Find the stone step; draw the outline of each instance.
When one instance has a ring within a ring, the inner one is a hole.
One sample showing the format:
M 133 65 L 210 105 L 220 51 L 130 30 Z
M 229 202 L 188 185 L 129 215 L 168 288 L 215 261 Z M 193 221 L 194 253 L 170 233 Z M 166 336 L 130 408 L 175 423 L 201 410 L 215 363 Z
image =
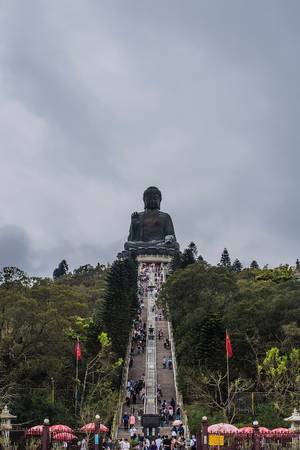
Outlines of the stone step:
M 147 348 L 144 354 L 134 355 L 133 367 L 129 369 L 128 378 L 136 379 L 146 375 L 146 356 L 155 352 L 156 356 L 153 362 L 149 360 L 148 363 L 149 365 L 146 380 L 147 393 L 151 397 L 150 401 L 155 401 L 156 387 L 159 383 L 162 391 L 162 396 L 161 401 L 165 400 L 169 403 L 172 398 L 176 400 L 176 391 L 174 381 L 174 376 L 173 369 L 163 368 L 162 359 L 171 356 L 171 348 L 167 349 L 164 348 L 164 342 L 169 336 L 168 322 L 164 318 L 161 320 L 155 320 L 152 324 L 156 330 L 154 341 L 147 340 L 148 346 L 156 346 L 152 349 Z M 142 320 L 147 322 L 147 330 L 149 327 L 149 317 L 147 317 L 147 311 L 153 322 L 153 315 L 148 306 L 149 299 L 145 299 L 144 303 L 143 316 Z M 130 413 L 132 406 L 136 412 L 145 406 L 138 398 L 137 404 L 128 406 L 124 403 L 122 410 L 122 415 L 126 412 Z M 129 440 L 130 436 L 129 431 L 124 430 L 121 423 L 118 432 L 118 438 L 127 437 Z M 171 426 L 160 427 L 160 435 L 171 435 Z M 138 434 L 142 433 L 142 427 L 138 420 L 136 426 Z M 159 329 L 163 330 L 164 336 L 159 341 L 157 334 Z M 150 412 L 149 401 L 147 396 L 147 411 Z M 160 407 L 158 403 L 158 414 Z M 153 375 L 151 379 L 151 375 L 153 371 Z

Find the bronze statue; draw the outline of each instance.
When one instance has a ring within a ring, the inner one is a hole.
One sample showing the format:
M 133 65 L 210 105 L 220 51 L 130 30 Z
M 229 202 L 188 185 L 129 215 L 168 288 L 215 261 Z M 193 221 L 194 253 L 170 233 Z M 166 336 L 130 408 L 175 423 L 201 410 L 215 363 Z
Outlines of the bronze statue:
M 124 247 L 126 251 L 138 250 L 138 253 L 142 253 L 144 249 L 148 249 L 147 253 L 151 252 L 163 254 L 171 254 L 175 251 L 179 251 L 179 245 L 176 241 L 174 229 L 171 217 L 166 213 L 160 211 L 160 205 L 162 197 L 158 188 L 152 186 L 145 190 L 143 197 L 144 203 L 144 212 L 134 212 L 131 217 L 131 222 L 128 239 Z

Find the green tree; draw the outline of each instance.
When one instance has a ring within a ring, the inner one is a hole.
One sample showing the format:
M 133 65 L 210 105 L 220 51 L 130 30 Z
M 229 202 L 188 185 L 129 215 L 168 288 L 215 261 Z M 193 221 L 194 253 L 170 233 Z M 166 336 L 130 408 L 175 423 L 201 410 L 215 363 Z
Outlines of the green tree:
M 221 256 L 220 262 L 220 266 L 227 268 L 231 268 L 231 262 L 228 250 L 226 249 L 228 248 L 224 248 L 224 249 Z
M 243 268 L 242 263 L 238 260 L 240 259 L 235 259 L 232 265 L 232 271 L 235 272 L 241 272 L 242 268 Z
M 194 242 L 190 242 L 189 246 L 182 252 L 184 253 L 178 252 L 176 253 L 173 258 L 171 264 L 171 271 L 174 272 L 179 269 L 183 269 L 190 265 L 195 263 L 196 262 L 197 254 L 198 253 L 196 244 Z
M 95 352 L 90 344 L 89 337 L 95 306 L 100 309 L 103 295 L 105 272 L 94 269 L 93 276 L 81 274 L 62 277 L 55 281 L 45 278 L 28 278 L 19 268 L 8 268 L 4 270 L 6 280 L 0 286 L 0 401 L 11 404 L 20 421 L 40 421 L 42 417 L 49 417 L 52 422 L 60 422 L 74 420 L 70 414 L 74 406 L 74 337 L 70 330 L 76 331 L 82 339 L 83 358 L 80 363 L 79 378 L 83 378 L 86 362 L 96 355 L 99 350 L 96 339 Z M 117 380 L 112 373 L 112 379 L 107 381 L 113 384 L 113 389 L 117 388 Z
M 289 355 L 293 348 L 299 348 L 300 312 L 299 298 L 300 294 L 300 283 L 295 279 L 294 271 L 285 266 L 269 269 L 254 270 L 249 268 L 236 273 L 223 266 L 210 266 L 200 261 L 172 274 L 162 288 L 158 302 L 163 306 L 168 305 L 169 314 L 173 327 L 179 375 L 178 379 L 186 404 L 198 401 L 191 393 L 191 385 L 197 385 L 199 372 L 208 370 L 214 373 L 220 371 L 224 374 L 225 353 L 224 336 L 217 339 L 218 330 L 228 328 L 231 332 L 231 337 L 234 353 L 233 362 L 230 366 L 231 380 L 239 379 L 246 380 L 258 390 L 263 390 L 257 370 L 257 366 L 264 358 L 266 351 L 275 346 L 279 348 L 281 355 Z M 297 392 L 298 387 L 294 384 L 290 390 L 291 394 Z M 274 426 L 278 424 L 278 414 L 274 415 Z M 274 404 L 266 400 L 266 410 Z M 214 348 L 210 348 L 210 342 L 215 342 Z M 211 351 L 211 360 L 208 359 Z M 242 415 L 238 420 L 243 420 Z
M 55 280 L 67 274 L 68 272 L 68 265 L 65 259 L 63 259 L 59 264 L 57 268 L 54 269 L 53 276 L 54 280 Z
M 99 414 L 106 423 L 112 420 L 117 399 L 118 393 L 114 388 L 113 381 L 113 376 L 118 374 L 119 370 L 123 363 L 121 358 L 117 359 L 111 350 L 111 342 L 106 332 L 101 332 L 98 337 L 98 345 L 101 344 L 97 354 L 92 357 L 87 361 L 81 389 L 80 410 L 80 416 L 83 423 L 94 421 L 95 414 Z
M 224 349 L 225 329 L 224 323 L 220 315 L 215 313 L 211 313 L 206 316 L 201 327 L 198 346 L 199 352 L 199 358 L 201 362 L 201 366 L 204 366 L 209 369 L 219 369 L 225 365 Z
M 300 389 L 300 349 L 293 348 L 288 354 L 281 354 L 281 353 L 278 347 L 273 347 L 266 352 L 266 355 L 262 362 L 258 366 L 258 375 L 260 384 L 266 393 L 268 398 L 272 400 L 274 407 L 284 414 L 288 405 L 295 400 L 295 393 Z
M 17 267 L 11 266 L 6 266 L 8 267 L 4 267 L 2 272 L 1 273 L 0 279 L 6 284 L 12 284 L 19 285 L 28 286 L 31 284 L 31 280 L 26 273 Z
M 194 264 L 196 261 L 197 253 L 198 253 L 196 244 L 194 242 L 190 242 L 189 246 L 184 251 L 182 255 L 182 268 L 184 268 L 191 264 Z
M 182 253 L 178 251 L 179 252 L 176 252 L 172 259 L 171 264 L 171 272 L 173 273 L 177 270 L 182 268 Z
M 256 260 L 253 260 L 250 265 L 250 268 L 253 269 L 259 269 L 259 266 Z
M 137 312 L 137 268 L 135 262 L 131 259 L 123 259 L 114 261 L 107 274 L 107 288 L 104 296 L 103 315 L 104 326 L 112 342 L 112 349 L 118 356 L 123 357 L 128 343 L 129 333 L 131 329 L 133 320 L 135 319 Z

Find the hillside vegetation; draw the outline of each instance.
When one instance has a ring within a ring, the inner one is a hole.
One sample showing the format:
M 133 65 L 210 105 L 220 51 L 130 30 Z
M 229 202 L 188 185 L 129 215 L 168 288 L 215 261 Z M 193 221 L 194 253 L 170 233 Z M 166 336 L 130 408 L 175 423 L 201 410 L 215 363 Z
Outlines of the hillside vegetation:
M 100 414 L 104 421 L 110 422 L 115 409 L 124 355 L 128 338 L 131 321 L 123 327 L 123 341 L 120 345 L 117 334 L 113 334 L 113 326 L 125 314 L 133 317 L 136 304 L 136 268 L 134 262 L 125 260 L 116 262 L 109 268 L 99 264 L 95 267 L 89 265 L 83 266 L 68 274 L 68 264 L 64 261 L 54 270 L 54 280 L 47 278 L 31 278 L 19 269 L 14 267 L 5 267 L 0 275 L 0 405 L 8 404 L 20 423 L 32 424 L 41 423 L 46 416 L 53 423 L 79 424 L 93 419 L 96 413 Z M 78 379 L 75 372 L 76 362 L 74 347 L 79 338 L 81 350 L 81 357 L 78 361 Z M 122 287 L 116 292 L 116 285 Z M 74 397 L 77 385 L 77 399 Z
M 289 415 L 291 409 L 299 404 L 300 368 L 300 282 L 296 279 L 293 268 L 284 265 L 274 269 L 259 269 L 257 263 L 251 268 L 242 269 L 241 265 L 236 268 L 221 259 L 219 266 L 210 266 L 200 257 L 196 261 L 194 248 L 190 246 L 175 268 L 161 292 L 160 301 L 167 306 L 173 326 L 179 370 L 179 381 L 190 415 L 191 428 L 194 432 L 202 414 L 208 415 L 211 420 L 232 421 L 242 423 L 248 423 L 255 418 L 260 420 L 265 426 L 282 425 L 282 417 Z M 230 384 L 228 392 L 225 341 L 226 328 L 230 336 L 234 356 L 229 361 Z

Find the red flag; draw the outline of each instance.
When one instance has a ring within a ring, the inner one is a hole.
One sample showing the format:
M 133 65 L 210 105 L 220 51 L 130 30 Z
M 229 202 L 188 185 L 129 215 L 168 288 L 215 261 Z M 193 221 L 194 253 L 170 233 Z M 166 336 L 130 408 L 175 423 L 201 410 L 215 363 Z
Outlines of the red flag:
M 77 343 L 75 345 L 75 356 L 77 361 L 81 359 L 82 358 L 81 349 L 79 341 L 77 341 Z
M 230 358 L 233 356 L 232 346 L 231 343 L 230 338 L 226 330 L 226 349 L 227 357 Z

